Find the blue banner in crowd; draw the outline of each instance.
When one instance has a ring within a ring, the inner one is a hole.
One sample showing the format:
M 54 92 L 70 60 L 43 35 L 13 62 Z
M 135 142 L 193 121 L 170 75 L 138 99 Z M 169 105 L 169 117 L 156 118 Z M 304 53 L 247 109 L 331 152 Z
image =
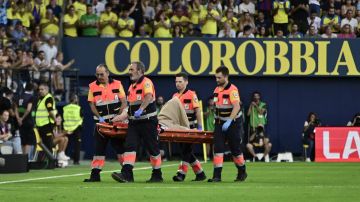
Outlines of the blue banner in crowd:
M 360 40 L 355 39 L 347 40 L 334 39 L 330 40 L 315 40 L 295 39 L 291 40 L 265 39 L 211 39 L 205 38 L 157 39 L 139 39 L 133 38 L 129 39 L 77 38 L 63 38 L 63 49 L 66 59 L 76 59 L 75 67 L 80 68 L 80 76 L 94 76 L 95 68 L 99 63 L 106 63 L 113 74 L 118 75 L 125 75 L 128 71 L 128 64 L 132 61 L 142 60 L 148 68 L 146 74 L 151 75 L 173 75 L 180 72 L 186 72 L 190 75 L 199 75 L 203 76 L 214 75 L 216 68 L 223 64 L 229 68 L 231 75 L 246 76 L 307 76 L 317 77 L 360 76 Z

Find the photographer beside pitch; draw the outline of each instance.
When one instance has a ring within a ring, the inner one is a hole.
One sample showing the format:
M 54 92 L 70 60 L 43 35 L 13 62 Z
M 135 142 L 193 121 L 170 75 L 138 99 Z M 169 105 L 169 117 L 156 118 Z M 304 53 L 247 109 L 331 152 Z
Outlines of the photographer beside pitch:
M 306 162 L 311 162 L 311 159 L 314 159 L 315 145 L 315 127 L 317 127 L 321 126 L 321 125 L 320 121 L 317 116 L 314 112 L 310 112 L 307 119 L 304 124 L 303 137 L 303 144 L 308 147 L 306 147 L 305 154 Z
M 264 128 L 263 125 L 259 125 L 256 129 L 254 133 L 249 137 L 249 142 L 246 146 L 249 152 L 253 157 L 254 160 L 255 158 L 255 161 L 264 161 L 269 162 L 267 157 L 266 159 L 265 157 L 270 153 L 272 146 L 272 144 L 271 144 L 269 139 L 264 132 Z M 256 155 L 256 151 L 262 148 L 263 148 L 264 148 L 264 154 L 262 158 L 260 160 Z
M 360 113 L 356 113 L 353 118 L 352 120 L 347 123 L 347 126 L 351 126 L 360 127 Z

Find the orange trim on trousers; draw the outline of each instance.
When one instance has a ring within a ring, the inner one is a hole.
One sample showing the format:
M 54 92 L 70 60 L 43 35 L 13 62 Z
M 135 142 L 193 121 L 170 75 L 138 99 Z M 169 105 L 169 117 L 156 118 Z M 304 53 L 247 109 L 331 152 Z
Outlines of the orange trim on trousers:
M 161 156 L 160 154 L 157 156 L 150 156 L 150 162 L 153 169 L 160 169 L 161 167 Z

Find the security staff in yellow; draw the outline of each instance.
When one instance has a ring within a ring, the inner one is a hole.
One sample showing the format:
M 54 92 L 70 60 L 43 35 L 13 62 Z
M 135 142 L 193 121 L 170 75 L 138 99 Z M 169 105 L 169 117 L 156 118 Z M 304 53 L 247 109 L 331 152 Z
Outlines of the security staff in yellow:
M 47 84 L 43 83 L 39 85 L 39 100 L 38 100 L 36 109 L 35 114 L 35 118 L 36 126 L 40 135 L 42 141 L 45 146 L 50 150 L 53 148 L 53 132 L 54 122 L 56 114 L 55 101 L 53 97 L 49 92 L 49 88 Z
M 120 81 L 110 78 L 109 77 L 109 70 L 105 64 L 99 64 L 96 69 L 96 74 L 97 80 L 89 84 L 89 88 L 88 101 L 92 112 L 94 116 L 95 123 L 109 123 L 116 115 L 121 114 L 122 110 L 126 108 L 127 106 L 125 93 L 122 85 Z M 105 136 L 99 133 L 95 127 L 94 131 L 95 145 L 95 153 L 93 157 L 93 161 L 91 163 L 91 175 L 89 179 L 85 179 L 84 182 L 100 182 L 100 173 L 105 163 L 105 159 L 106 145 L 110 142 L 117 155 L 119 163 L 122 167 L 123 161 L 123 154 L 124 152 L 123 141 L 116 138 L 110 137 Z
M 69 137 L 74 143 L 73 162 L 74 166 L 79 164 L 80 157 L 81 141 L 81 134 L 83 119 L 81 108 L 78 103 L 78 96 L 74 94 L 70 96 L 70 103 L 67 105 L 63 107 L 63 120 L 64 118 L 63 126 L 66 133 Z

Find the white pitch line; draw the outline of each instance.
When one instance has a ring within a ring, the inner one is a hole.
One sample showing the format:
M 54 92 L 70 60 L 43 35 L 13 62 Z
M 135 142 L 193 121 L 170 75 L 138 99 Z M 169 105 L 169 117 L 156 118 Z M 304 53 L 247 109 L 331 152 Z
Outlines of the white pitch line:
M 2 184 L 7 184 L 23 182 L 34 181 L 40 180 L 53 179 L 60 178 L 73 177 L 80 176 L 89 175 L 89 173 L 80 173 L 76 174 L 64 175 L 53 176 L 45 177 L 35 178 L 31 178 L 22 180 L 18 180 L 8 181 L 0 182 L 0 186 Z M 153 168 L 151 167 L 142 167 L 140 168 L 134 168 L 134 171 L 139 170 L 144 170 Z M 179 165 L 177 164 L 170 164 L 168 165 L 162 165 L 162 169 L 164 167 L 169 167 Z M 102 173 L 106 173 L 115 172 L 119 170 L 112 170 L 110 171 L 102 171 Z

